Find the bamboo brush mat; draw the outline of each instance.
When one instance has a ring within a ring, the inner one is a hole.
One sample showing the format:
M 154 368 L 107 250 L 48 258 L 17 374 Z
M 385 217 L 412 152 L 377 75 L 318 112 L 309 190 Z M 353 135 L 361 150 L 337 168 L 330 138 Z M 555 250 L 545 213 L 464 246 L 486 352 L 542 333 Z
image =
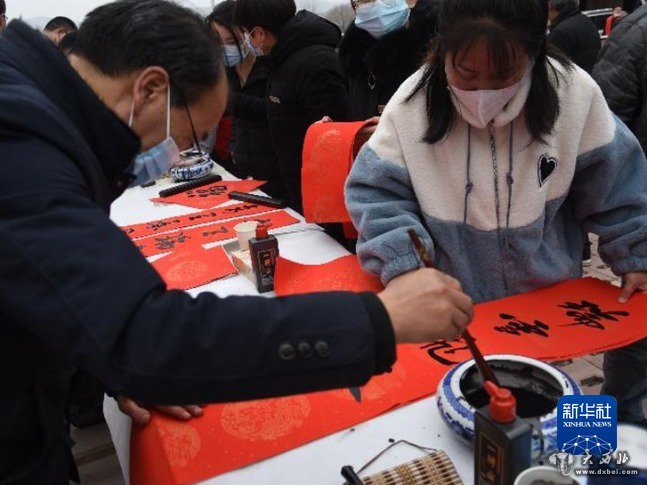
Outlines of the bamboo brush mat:
M 452 462 L 445 452 L 439 451 L 435 451 L 429 455 L 381 472 L 363 479 L 362 480 L 365 485 L 462 485 L 463 483 Z

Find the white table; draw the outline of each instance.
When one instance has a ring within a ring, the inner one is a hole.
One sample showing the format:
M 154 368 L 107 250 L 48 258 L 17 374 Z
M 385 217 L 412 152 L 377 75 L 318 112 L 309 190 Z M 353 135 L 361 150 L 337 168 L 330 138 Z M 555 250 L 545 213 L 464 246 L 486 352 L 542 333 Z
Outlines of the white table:
M 339 471 L 343 465 L 351 465 L 358 469 L 390 444 L 388 439 L 405 439 L 419 445 L 440 449 L 448 453 L 466 484 L 472 484 L 472 450 L 459 441 L 443 422 L 432 397 L 404 407 L 354 427 L 354 431 L 346 430 L 324 438 L 264 461 L 203 482 L 213 484 L 247 484 L 322 485 L 344 483 Z M 305 264 L 321 264 L 349 254 L 346 250 L 314 225 L 301 223 L 277 230 L 274 234 L 292 233 L 278 236 L 281 256 Z M 149 200 L 157 195 L 164 185 L 159 183 L 155 187 L 143 189 L 139 188 L 128 190 L 112 207 L 112 219 L 121 226 L 190 213 L 196 210 L 175 205 L 156 205 Z M 130 419 L 119 412 L 115 400 L 105 397 L 104 411 L 126 482 L 129 475 L 130 437 Z M 213 283 L 188 292 L 194 296 L 206 290 L 223 297 L 234 295 L 258 295 L 255 286 L 242 275 Z M 393 449 L 367 471 L 371 473 L 420 457 L 422 452 L 402 444 Z M 221 170 L 224 179 L 234 179 L 230 175 Z M 294 233 L 297 229 L 305 232 Z

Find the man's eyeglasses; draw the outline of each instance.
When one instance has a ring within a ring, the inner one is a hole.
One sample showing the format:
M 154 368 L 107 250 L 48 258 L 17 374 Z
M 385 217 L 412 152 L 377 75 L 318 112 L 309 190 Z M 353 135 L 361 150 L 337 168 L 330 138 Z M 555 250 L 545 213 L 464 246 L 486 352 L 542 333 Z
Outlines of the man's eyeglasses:
M 5 14 L 0 14 L 0 18 L 6 23 L 7 23 L 9 19 L 7 15 Z

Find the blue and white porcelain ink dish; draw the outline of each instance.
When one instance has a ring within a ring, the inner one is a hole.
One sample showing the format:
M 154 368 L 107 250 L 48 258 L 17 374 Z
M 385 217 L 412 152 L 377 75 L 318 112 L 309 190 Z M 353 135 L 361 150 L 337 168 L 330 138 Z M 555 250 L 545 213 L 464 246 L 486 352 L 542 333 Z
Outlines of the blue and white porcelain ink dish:
M 174 181 L 179 182 L 197 180 L 205 177 L 211 174 L 215 166 L 215 162 L 210 157 L 207 153 L 202 152 L 193 149 L 185 151 L 181 155 L 181 161 L 180 165 L 171 168 L 169 174 Z
M 536 428 L 533 434 L 533 457 L 537 458 L 557 450 L 557 400 L 564 395 L 581 395 L 582 391 L 576 382 L 561 370 L 540 361 L 522 356 L 508 355 L 492 355 L 485 357 L 503 387 L 510 389 L 517 399 L 517 412 L 519 416 L 530 421 L 537 420 L 541 423 L 541 432 Z M 439 385 L 437 396 L 437 404 L 444 421 L 465 442 L 472 445 L 474 438 L 474 410 L 486 405 L 489 401 L 483 387 L 483 382 L 473 359 L 453 368 L 443 379 Z

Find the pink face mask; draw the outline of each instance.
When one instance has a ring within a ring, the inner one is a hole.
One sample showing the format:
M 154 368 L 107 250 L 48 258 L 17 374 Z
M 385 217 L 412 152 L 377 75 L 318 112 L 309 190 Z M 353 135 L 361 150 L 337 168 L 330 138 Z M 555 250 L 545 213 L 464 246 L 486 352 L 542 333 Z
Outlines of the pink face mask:
M 498 115 L 499 115 L 519 91 L 522 85 L 529 80 L 529 74 L 532 69 L 532 65 L 530 65 L 526 74 L 520 81 L 506 88 L 498 90 L 486 90 L 468 91 L 462 90 L 450 84 L 449 88 L 461 110 L 465 110 L 470 114 L 468 122 L 477 128 L 484 129 Z

